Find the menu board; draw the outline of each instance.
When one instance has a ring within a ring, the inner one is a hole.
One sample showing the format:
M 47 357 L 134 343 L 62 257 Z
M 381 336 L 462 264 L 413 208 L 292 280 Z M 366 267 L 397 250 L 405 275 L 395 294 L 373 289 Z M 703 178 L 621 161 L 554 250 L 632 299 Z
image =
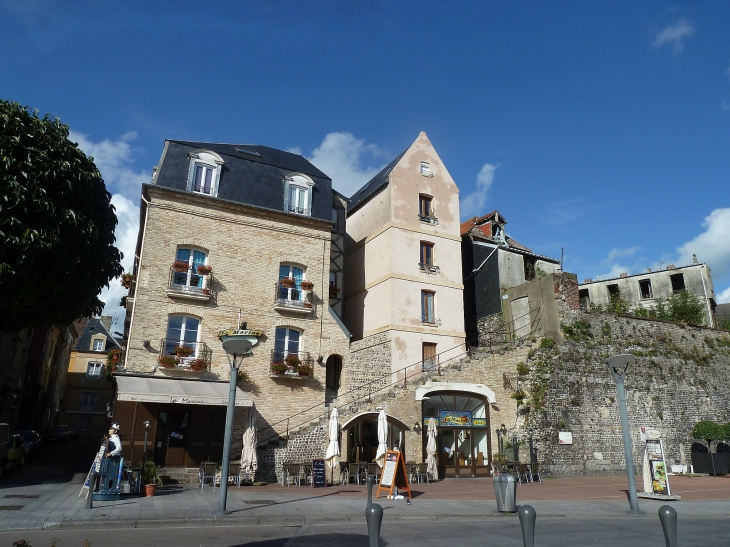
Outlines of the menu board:
M 376 494 L 376 498 L 381 496 L 381 490 L 386 491 L 392 497 L 394 489 L 403 488 L 403 491 L 408 493 L 408 498 L 412 498 L 405 463 L 401 452 L 393 450 L 388 450 L 385 456 L 385 464 L 383 470 L 381 479 Z
M 326 480 L 325 459 L 312 459 L 312 488 L 327 487 Z
M 398 458 L 398 453 L 394 452 L 388 452 L 386 455 L 384 468 L 382 472 L 382 475 L 380 483 L 383 486 L 391 486 L 395 477 L 395 473 L 397 468 Z
M 647 439 L 646 444 L 646 448 L 652 480 L 652 490 L 654 494 L 670 495 L 670 491 L 668 479 L 666 471 L 666 466 L 662 440 L 657 439 Z

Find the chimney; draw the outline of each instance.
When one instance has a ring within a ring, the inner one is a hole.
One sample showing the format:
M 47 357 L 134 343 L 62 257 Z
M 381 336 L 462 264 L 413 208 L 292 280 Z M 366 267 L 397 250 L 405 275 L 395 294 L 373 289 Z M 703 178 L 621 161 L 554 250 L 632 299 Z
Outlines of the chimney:
M 698 264 L 698 262 L 696 254 L 693 254 L 693 262 L 694 264 Z
M 111 334 L 112 316 L 101 316 L 99 320 Z
M 652 269 L 651 271 L 651 268 L 647 268 L 647 273 L 651 273 Z

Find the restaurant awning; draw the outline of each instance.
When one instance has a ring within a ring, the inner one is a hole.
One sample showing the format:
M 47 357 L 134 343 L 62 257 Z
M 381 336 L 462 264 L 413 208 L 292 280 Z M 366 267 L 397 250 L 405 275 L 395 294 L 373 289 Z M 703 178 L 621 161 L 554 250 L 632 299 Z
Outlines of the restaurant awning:
M 116 375 L 117 385 L 117 400 L 122 401 L 149 402 L 175 404 L 216 405 L 227 406 L 229 387 L 229 382 L 213 382 L 193 381 L 174 379 Z M 252 399 L 240 389 L 236 387 L 236 406 L 243 407 L 250 407 L 253 403 Z

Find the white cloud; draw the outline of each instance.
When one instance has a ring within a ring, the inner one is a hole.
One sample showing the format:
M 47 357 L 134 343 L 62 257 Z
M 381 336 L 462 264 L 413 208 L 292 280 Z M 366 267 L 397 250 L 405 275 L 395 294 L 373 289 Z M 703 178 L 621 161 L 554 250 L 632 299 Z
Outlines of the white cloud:
M 383 168 L 385 164 L 380 163 L 387 155 L 386 151 L 374 144 L 367 144 L 364 140 L 355 138 L 353 134 L 346 132 L 333 132 L 326 135 L 321 145 L 313 150 L 311 157 L 306 158 L 314 165 L 332 178 L 334 189 L 348 197 L 353 194 Z M 300 148 L 293 148 L 289 151 L 296 153 L 301 153 Z
M 607 259 L 610 263 L 618 259 L 632 256 L 636 254 L 642 248 L 639 246 L 633 246 L 635 247 L 626 248 L 622 249 L 614 247 L 608 254 Z
M 721 109 L 725 110 L 726 111 L 730 111 L 730 101 L 726 100 L 723 100 L 721 103 Z
M 150 181 L 150 175 L 139 171 L 135 172 L 131 166 L 135 161 L 130 144 L 136 137 L 136 133 L 132 132 L 124 135 L 116 141 L 105 139 L 99 142 L 94 142 L 81 133 L 70 131 L 69 139 L 78 143 L 80 149 L 93 158 L 96 165 L 105 181 L 108 190 L 113 193 L 111 201 L 115 207 L 118 223 L 115 231 L 116 245 L 124 255 L 122 262 L 125 271 L 131 271 L 139 226 L 139 206 L 135 204 L 139 199 L 142 183 Z M 125 315 L 124 309 L 119 306 L 119 301 L 128 291 L 121 286 L 118 279 L 112 279 L 109 287 L 102 290 L 99 297 L 106 304 L 103 313 L 114 317 L 113 330 L 121 331 Z
M 460 200 L 461 218 L 466 219 L 470 218 L 476 215 L 483 215 L 487 213 L 484 209 L 487 199 L 488 193 L 494 181 L 494 174 L 499 165 L 494 165 L 486 162 L 482 167 L 477 176 L 476 185 L 476 189 L 465 196 Z
M 683 53 L 685 39 L 693 35 L 695 31 L 694 27 L 691 22 L 681 18 L 677 23 L 666 27 L 657 33 L 654 42 L 654 47 L 659 48 L 665 45 L 671 46 L 675 53 Z
M 137 138 L 137 132 L 128 132 L 116 141 L 105 139 L 99 142 L 93 142 L 84 134 L 71 130 L 69 134 L 69 139 L 78 143 L 79 148 L 94 159 L 94 162 L 104 178 L 108 190 L 113 193 L 120 193 L 129 198 L 136 200 L 140 194 L 141 184 L 151 181 L 151 173 L 133 171 L 130 167 L 134 160 L 130 143 Z
M 719 208 L 712 211 L 704 220 L 702 224 L 705 231 L 693 239 L 685 243 L 676 249 L 678 254 L 677 265 L 692 264 L 692 255 L 696 254 L 699 262 L 707 263 L 712 271 L 713 278 L 723 278 L 730 273 L 730 208 Z
M 718 304 L 730 303 L 730 287 L 728 287 L 728 288 L 719 293 L 716 293 L 716 300 Z

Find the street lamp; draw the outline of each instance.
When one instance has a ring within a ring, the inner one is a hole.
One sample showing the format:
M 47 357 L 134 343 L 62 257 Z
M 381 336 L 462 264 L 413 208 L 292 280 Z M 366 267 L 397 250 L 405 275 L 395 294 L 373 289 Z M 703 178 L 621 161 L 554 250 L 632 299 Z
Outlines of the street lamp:
M 219 509 L 213 513 L 216 515 L 226 515 L 231 513 L 226 508 L 231 445 L 232 441 L 233 424 L 236 392 L 236 385 L 239 367 L 244 357 L 250 350 L 253 344 L 251 340 L 240 338 L 228 338 L 222 342 L 223 349 L 226 353 L 230 367 L 230 383 L 226 419 L 221 476 L 221 480 L 219 504 Z
M 144 448 L 143 452 L 142 466 L 143 470 L 146 462 L 146 454 L 148 438 L 148 434 L 150 425 L 150 421 L 146 420 L 143 424 L 145 428 Z
M 618 354 L 607 359 L 606 364 L 611 371 L 616 382 L 617 387 L 620 415 L 621 422 L 629 487 L 629 496 L 630 508 L 629 513 L 634 513 L 638 514 L 643 513 L 639 509 L 631 440 L 627 413 L 624 383 L 629 364 L 635 359 L 634 355 L 630 354 Z

